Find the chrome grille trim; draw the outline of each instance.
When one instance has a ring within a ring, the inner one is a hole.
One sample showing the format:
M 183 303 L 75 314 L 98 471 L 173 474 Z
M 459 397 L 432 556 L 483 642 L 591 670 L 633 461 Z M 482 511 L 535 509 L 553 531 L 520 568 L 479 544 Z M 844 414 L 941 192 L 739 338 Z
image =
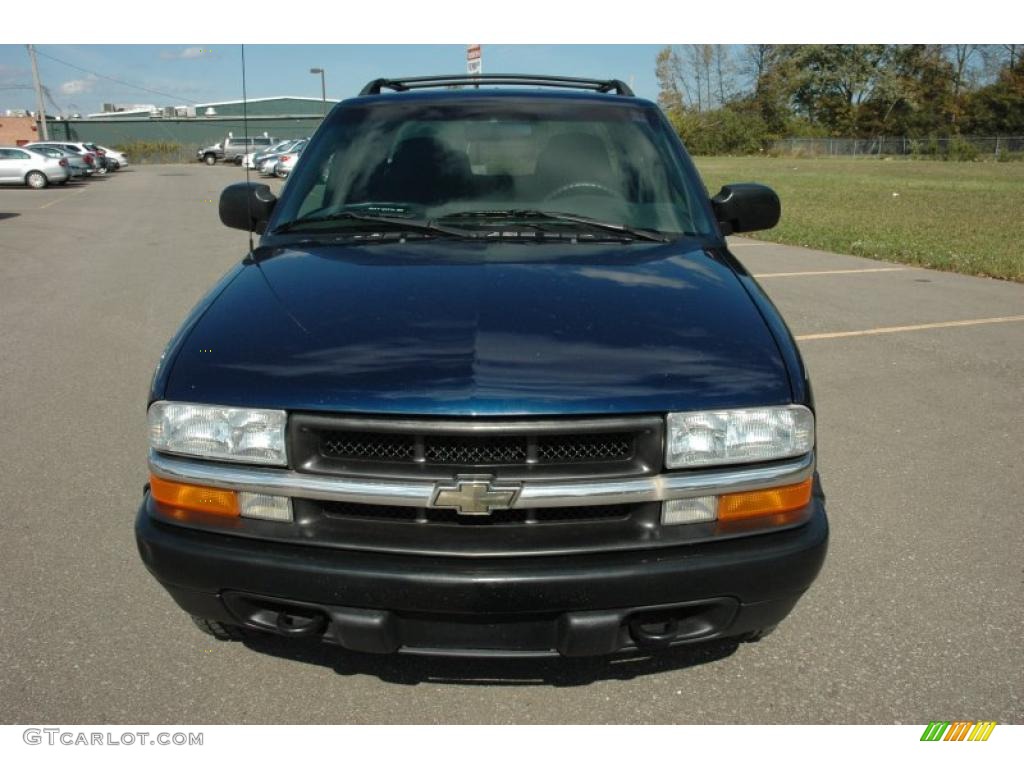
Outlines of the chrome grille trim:
M 763 466 L 728 467 L 717 469 L 669 473 L 652 476 L 569 481 L 525 481 L 511 508 L 530 508 L 639 503 L 707 495 L 748 491 L 799 483 L 812 476 L 815 465 L 815 453 Z M 429 507 L 437 482 L 430 480 L 401 480 L 315 475 L 276 468 L 221 464 L 207 461 L 187 459 L 149 451 L 149 468 L 154 475 L 169 480 L 221 488 L 318 500 L 401 506 Z

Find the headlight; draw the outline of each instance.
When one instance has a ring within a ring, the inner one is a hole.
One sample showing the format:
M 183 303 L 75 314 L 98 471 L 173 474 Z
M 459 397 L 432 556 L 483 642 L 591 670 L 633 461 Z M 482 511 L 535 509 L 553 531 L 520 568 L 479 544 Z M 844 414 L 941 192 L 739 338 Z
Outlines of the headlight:
M 667 419 L 666 464 L 667 468 L 683 468 L 774 460 L 808 453 L 814 446 L 814 416 L 807 407 L 796 405 L 712 411 L 669 413 Z
M 156 450 L 205 458 L 270 465 L 287 465 L 285 435 L 286 413 L 280 410 L 248 409 L 161 401 L 150 405 L 149 413 L 150 446 Z

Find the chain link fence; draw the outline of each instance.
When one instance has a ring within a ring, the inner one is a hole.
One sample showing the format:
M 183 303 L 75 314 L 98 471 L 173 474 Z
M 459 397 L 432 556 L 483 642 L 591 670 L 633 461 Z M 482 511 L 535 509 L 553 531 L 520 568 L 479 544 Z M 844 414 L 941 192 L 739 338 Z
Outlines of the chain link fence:
M 994 159 L 999 160 L 1024 155 L 1024 136 L 973 137 L 969 136 L 914 138 L 900 137 L 879 137 L 867 139 L 843 138 L 790 138 L 776 140 L 770 143 L 769 151 L 776 154 L 807 156 L 840 156 L 845 157 L 878 156 L 954 157 L 960 159 Z

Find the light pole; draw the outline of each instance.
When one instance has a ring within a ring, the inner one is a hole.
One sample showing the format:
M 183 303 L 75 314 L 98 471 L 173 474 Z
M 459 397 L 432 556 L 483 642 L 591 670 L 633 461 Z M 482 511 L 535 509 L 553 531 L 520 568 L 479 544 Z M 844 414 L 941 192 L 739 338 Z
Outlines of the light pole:
M 325 70 L 322 68 L 312 68 L 309 70 L 311 74 L 319 74 L 321 79 L 322 100 L 323 106 L 323 113 L 326 117 L 326 100 L 325 77 Z

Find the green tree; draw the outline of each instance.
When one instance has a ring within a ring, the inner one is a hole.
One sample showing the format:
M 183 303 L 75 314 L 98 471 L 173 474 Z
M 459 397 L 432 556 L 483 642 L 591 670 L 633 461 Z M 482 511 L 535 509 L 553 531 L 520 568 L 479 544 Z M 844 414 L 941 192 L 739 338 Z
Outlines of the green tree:
M 875 136 L 882 135 L 918 137 L 945 130 L 951 124 L 955 106 L 955 96 L 953 86 L 953 66 L 939 45 L 904 45 L 889 46 L 882 64 L 886 71 L 868 100 L 862 103 L 858 116 L 858 129 L 861 135 Z
M 1018 58 L 1014 67 L 1007 66 L 1000 73 L 996 82 L 968 94 L 964 105 L 963 132 L 979 135 L 1024 135 L 1024 60 Z
M 887 65 L 888 45 L 805 45 L 786 47 L 791 67 L 797 71 L 792 77 L 794 87 L 792 97 L 794 107 L 813 124 L 820 124 L 836 135 L 855 135 L 859 133 L 861 108 L 868 100 L 887 97 L 892 90 L 891 71 Z

